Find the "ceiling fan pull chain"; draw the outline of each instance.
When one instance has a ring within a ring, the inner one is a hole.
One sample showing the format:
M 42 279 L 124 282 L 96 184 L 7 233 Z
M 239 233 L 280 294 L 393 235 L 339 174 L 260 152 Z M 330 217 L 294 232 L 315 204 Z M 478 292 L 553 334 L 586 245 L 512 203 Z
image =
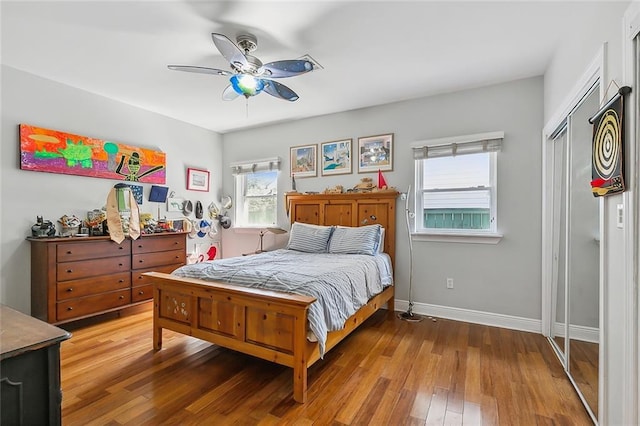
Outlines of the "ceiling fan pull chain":
M 244 98 L 246 99 L 246 118 L 248 121 L 249 117 L 249 99 L 248 97 Z

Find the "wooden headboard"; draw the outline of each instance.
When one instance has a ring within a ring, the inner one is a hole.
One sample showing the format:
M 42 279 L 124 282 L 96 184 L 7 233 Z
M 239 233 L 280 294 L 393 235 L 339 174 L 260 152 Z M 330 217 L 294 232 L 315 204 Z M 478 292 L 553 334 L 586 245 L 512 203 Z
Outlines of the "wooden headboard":
M 385 244 L 384 251 L 390 255 L 394 267 L 395 265 L 396 217 L 395 210 L 398 193 L 394 191 L 382 191 L 378 192 L 335 194 L 303 194 L 295 192 L 286 194 L 287 213 L 291 223 L 297 222 L 328 226 L 335 225 L 358 227 L 366 225 L 379 224 L 385 229 Z

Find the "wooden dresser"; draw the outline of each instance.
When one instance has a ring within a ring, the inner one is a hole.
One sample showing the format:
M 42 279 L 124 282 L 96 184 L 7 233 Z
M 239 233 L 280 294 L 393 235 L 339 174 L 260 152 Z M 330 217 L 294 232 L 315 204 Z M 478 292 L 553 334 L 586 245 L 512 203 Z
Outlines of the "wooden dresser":
M 385 252 L 389 254 L 394 264 L 395 258 L 395 244 L 391 244 L 390 241 L 395 241 L 396 232 L 395 227 L 396 201 L 398 193 L 394 191 L 383 191 L 379 192 L 332 194 L 316 194 L 286 193 L 287 214 L 291 217 L 291 221 L 314 224 L 349 226 L 359 226 L 379 224 L 385 229 Z
M 31 243 L 31 315 L 49 323 L 58 324 L 117 310 L 150 300 L 153 296 L 153 286 L 142 273 L 152 271 L 169 273 L 186 262 L 186 233 L 163 233 L 142 236 L 136 240 L 127 239 L 118 245 L 107 237 L 35 238 L 27 238 Z

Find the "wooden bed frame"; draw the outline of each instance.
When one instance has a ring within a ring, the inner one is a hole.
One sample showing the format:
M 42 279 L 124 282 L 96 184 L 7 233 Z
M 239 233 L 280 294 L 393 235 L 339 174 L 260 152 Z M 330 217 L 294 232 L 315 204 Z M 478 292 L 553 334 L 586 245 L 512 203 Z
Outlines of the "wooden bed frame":
M 293 396 L 295 401 L 305 403 L 307 398 L 307 369 L 320 359 L 318 344 L 307 340 L 307 313 L 309 306 L 316 299 L 311 297 L 243 287 L 224 283 L 177 277 L 166 273 L 150 272 L 145 274 L 154 283 L 153 346 L 158 351 L 162 345 L 162 330 L 167 329 L 199 338 L 224 347 L 293 368 Z M 304 195 L 296 193 L 286 194 L 287 208 L 291 221 L 328 225 L 362 226 L 378 223 L 385 227 L 385 251 L 391 255 L 393 263 L 395 252 L 395 208 L 396 192 L 375 192 L 371 193 L 324 195 Z M 331 349 L 386 303 L 391 316 L 394 310 L 394 287 L 390 286 L 372 299 L 347 320 L 344 329 L 328 333 L 325 352 Z

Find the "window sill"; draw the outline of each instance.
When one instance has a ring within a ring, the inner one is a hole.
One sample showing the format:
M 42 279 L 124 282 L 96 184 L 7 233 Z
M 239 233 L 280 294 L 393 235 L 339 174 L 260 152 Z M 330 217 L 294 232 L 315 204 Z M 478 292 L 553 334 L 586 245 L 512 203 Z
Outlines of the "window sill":
M 430 233 L 411 233 L 412 241 L 437 242 L 471 243 L 488 244 L 496 244 L 500 242 L 504 235 L 497 233 L 444 233 L 446 232 L 438 233 L 432 232 Z

